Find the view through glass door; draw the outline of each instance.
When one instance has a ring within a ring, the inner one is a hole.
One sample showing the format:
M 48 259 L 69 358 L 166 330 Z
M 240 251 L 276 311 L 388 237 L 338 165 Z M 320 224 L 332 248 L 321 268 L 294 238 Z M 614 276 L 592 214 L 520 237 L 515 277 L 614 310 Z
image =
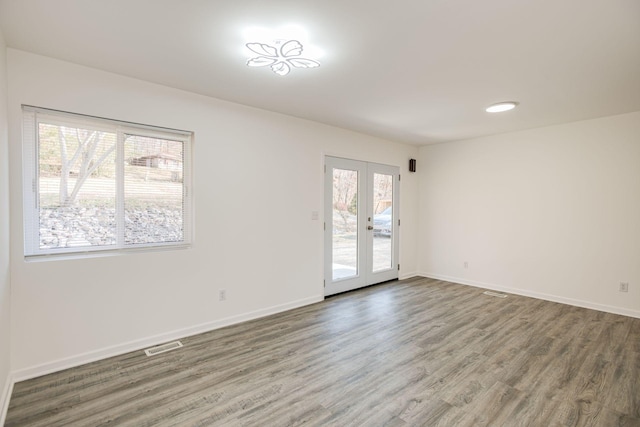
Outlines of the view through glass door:
M 399 169 L 396 167 L 327 156 L 325 178 L 325 296 L 398 278 L 398 231 Z

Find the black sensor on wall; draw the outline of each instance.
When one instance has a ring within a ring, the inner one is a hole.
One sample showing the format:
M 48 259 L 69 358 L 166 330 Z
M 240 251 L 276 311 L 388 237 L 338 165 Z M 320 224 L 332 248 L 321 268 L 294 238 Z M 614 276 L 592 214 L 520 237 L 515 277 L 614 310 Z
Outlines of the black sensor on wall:
M 409 171 L 412 172 L 416 172 L 416 159 L 410 159 L 409 162 Z

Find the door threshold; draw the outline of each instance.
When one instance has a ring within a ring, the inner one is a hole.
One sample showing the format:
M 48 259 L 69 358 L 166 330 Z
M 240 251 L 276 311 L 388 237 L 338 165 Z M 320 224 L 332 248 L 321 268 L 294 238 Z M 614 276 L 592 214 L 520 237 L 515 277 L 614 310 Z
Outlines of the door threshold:
M 337 293 L 329 295 L 324 297 L 326 301 L 326 299 L 332 298 L 336 296 L 344 295 L 349 293 L 353 293 L 370 288 L 381 285 L 388 284 L 395 281 L 399 281 L 399 278 L 394 278 L 396 279 L 392 279 L 372 284 L 366 285 L 362 287 L 354 289 L 352 289 Z

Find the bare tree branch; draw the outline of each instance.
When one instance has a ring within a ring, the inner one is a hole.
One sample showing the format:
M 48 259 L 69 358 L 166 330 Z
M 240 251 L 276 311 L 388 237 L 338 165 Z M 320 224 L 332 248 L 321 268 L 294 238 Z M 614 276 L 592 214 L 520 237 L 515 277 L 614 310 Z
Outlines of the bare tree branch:
M 58 127 L 58 137 L 60 145 L 61 159 L 61 175 L 59 193 L 59 202 L 62 206 L 66 206 L 68 201 L 68 181 L 70 168 L 70 164 L 67 160 L 68 156 L 67 149 L 67 143 L 63 127 Z
M 70 201 L 75 201 L 78 193 L 86 181 L 97 168 L 101 166 L 101 165 L 115 149 L 115 143 L 95 161 L 91 164 L 98 145 L 102 142 L 101 133 L 98 137 L 98 132 L 94 130 L 92 141 L 87 155 L 83 156 L 83 162 L 75 185 L 70 197 Z M 85 141 L 89 139 L 88 137 Z
M 61 206 L 69 206 L 75 203 L 79 192 L 93 172 L 112 154 L 115 149 L 115 143 L 104 151 L 97 160 L 95 158 L 97 153 L 103 142 L 103 132 L 95 131 L 83 131 L 77 128 L 75 130 L 77 146 L 73 156 L 69 161 L 68 156 L 68 141 L 64 132 L 66 128 L 61 126 L 59 129 L 59 134 L 61 157 L 60 202 Z M 80 163 L 78 169 L 77 178 L 71 194 L 68 193 L 68 184 L 72 169 L 79 159 Z

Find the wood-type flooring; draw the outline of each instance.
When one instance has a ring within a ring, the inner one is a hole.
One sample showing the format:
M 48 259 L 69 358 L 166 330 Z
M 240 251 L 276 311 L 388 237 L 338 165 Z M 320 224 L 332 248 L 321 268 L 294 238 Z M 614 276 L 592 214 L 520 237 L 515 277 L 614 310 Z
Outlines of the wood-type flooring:
M 182 339 L 183 348 L 151 357 L 137 351 L 15 384 L 5 427 L 54 426 L 503 426 L 640 426 L 640 319 L 611 314 L 514 295 L 504 299 L 483 295 L 481 289 L 423 278 L 391 282 L 332 297 L 323 302 Z

